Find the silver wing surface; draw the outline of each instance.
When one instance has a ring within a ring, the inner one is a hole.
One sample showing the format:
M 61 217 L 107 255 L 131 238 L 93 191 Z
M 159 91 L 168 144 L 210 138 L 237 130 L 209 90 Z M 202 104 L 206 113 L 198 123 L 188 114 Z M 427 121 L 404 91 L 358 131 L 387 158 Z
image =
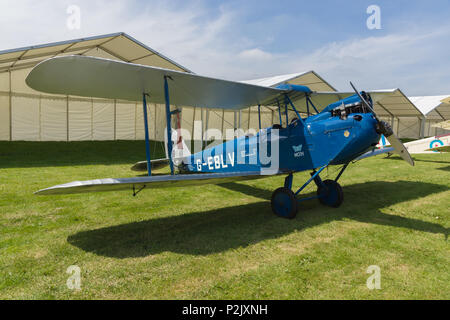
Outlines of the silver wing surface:
M 170 104 L 174 105 L 229 109 L 240 109 L 261 104 L 268 100 L 272 100 L 286 91 L 278 89 L 212 78 L 189 73 L 92 57 L 80 56 L 65 56 L 52 58 L 38 64 L 30 73 L 26 79 L 26 83 L 35 90 L 47 93 L 137 101 L 142 101 L 142 93 L 148 93 L 150 103 L 165 103 L 164 80 L 165 76 L 169 77 Z
M 95 179 L 97 180 L 77 181 L 51 187 L 37 191 L 35 194 L 42 195 L 71 194 L 123 190 L 138 190 L 144 187 L 150 188 L 182 187 L 209 184 L 219 184 L 231 182 L 258 179 L 268 177 L 258 172 L 233 172 L 229 173 L 192 174 L 174 175 L 148 176 L 143 177 L 123 178 Z
M 394 151 L 396 150 L 392 147 L 384 147 L 386 148 L 376 149 L 372 150 L 365 153 L 358 157 L 359 158 L 354 159 L 354 161 L 357 161 L 374 156 L 382 154 L 390 153 L 391 154 L 398 154 Z

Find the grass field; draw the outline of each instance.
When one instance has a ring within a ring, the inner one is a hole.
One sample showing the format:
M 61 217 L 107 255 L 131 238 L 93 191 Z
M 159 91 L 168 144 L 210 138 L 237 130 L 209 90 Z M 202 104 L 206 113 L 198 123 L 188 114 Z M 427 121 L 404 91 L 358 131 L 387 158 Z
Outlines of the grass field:
M 59 196 L 34 196 L 33 192 L 42 188 L 75 180 L 134 176 L 129 168 L 132 163 L 145 159 L 143 142 L 100 142 L 56 143 L 0 142 L 0 298 L 9 299 L 236 299 L 450 299 L 450 251 L 447 237 L 450 223 L 450 153 L 414 156 L 417 166 L 412 168 L 395 156 L 387 159 L 382 156 L 365 160 L 352 165 L 341 178 L 345 196 L 344 204 L 338 209 L 323 207 L 315 200 L 301 203 L 299 214 L 293 221 L 276 218 L 271 212 L 269 201 L 272 191 L 283 184 L 283 177 L 272 177 L 245 183 L 231 183 L 221 186 L 204 186 L 181 189 L 145 190 L 136 197 L 125 191 L 121 192 Z M 65 272 L 71 264 L 81 267 L 81 290 L 69 290 L 65 283 L 69 275 Z M 372 264 L 381 268 L 381 290 L 369 290 L 366 285 L 367 269 Z M 294 186 L 303 183 L 310 174 L 300 173 L 294 176 Z M 305 194 L 316 192 L 312 186 Z

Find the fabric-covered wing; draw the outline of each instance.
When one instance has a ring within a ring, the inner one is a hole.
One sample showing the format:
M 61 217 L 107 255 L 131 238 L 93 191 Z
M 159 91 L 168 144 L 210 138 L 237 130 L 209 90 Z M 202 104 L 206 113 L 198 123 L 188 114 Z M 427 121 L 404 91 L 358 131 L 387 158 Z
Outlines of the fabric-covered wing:
M 59 185 L 37 191 L 35 194 L 42 195 L 70 194 L 96 192 L 124 190 L 138 190 L 143 187 L 150 188 L 182 187 L 209 184 L 218 184 L 236 181 L 240 181 L 256 179 L 267 177 L 259 172 L 234 172 L 230 173 L 193 174 L 175 175 L 149 176 L 144 177 L 99 179 L 83 181 L 77 181 Z
M 52 58 L 37 65 L 27 77 L 26 82 L 33 89 L 47 93 L 126 100 L 141 101 L 143 92 L 150 94 L 149 101 L 155 103 L 164 103 L 164 77 L 169 75 L 170 104 L 175 105 L 212 108 L 239 109 L 257 105 L 273 99 L 286 91 L 278 89 L 206 77 L 188 73 L 98 58 L 82 56 L 65 56 Z
M 395 154 L 395 152 L 394 148 L 390 147 L 384 147 L 386 148 L 376 149 L 369 151 L 355 159 L 353 160 L 356 161 L 357 161 L 374 156 L 388 153 Z

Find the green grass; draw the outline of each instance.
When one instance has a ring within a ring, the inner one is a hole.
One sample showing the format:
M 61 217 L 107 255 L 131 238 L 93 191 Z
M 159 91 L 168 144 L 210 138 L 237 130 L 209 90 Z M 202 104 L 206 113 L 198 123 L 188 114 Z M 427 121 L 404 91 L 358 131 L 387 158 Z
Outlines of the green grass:
M 450 152 L 450 147 L 448 146 L 443 146 L 445 147 L 440 147 L 433 149 L 433 150 L 441 152 Z
M 344 174 L 340 181 L 344 188 L 345 202 L 339 209 L 324 207 L 315 200 L 301 203 L 298 217 L 293 220 L 279 219 L 272 214 L 269 201 L 272 191 L 283 184 L 283 177 L 271 177 L 244 183 L 230 183 L 223 186 L 204 186 L 180 189 L 145 190 L 136 197 L 125 191 L 121 192 L 59 196 L 34 196 L 33 191 L 57 184 L 84 179 L 134 176 L 129 167 L 136 161 L 145 159 L 144 142 L 98 142 L 52 143 L 0 142 L 0 299 L 165 299 L 235 299 L 450 299 L 450 252 L 447 238 L 450 221 L 450 154 L 416 155 L 416 167 L 412 168 L 398 158 L 375 157 L 354 164 Z M 66 285 L 66 269 L 71 265 L 78 265 L 82 272 L 81 291 L 70 291 Z M 381 267 L 381 290 L 370 290 L 366 287 L 367 269 L 371 264 Z M 302 184 L 309 176 L 307 172 L 294 175 L 294 185 Z M 311 185 L 305 195 L 316 191 Z

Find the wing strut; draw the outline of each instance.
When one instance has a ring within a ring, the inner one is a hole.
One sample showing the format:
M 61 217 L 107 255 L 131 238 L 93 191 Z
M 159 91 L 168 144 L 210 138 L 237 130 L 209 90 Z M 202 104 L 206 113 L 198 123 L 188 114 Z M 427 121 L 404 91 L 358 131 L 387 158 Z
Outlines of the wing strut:
M 147 166 L 148 176 L 151 176 L 151 160 L 150 153 L 149 138 L 148 121 L 147 110 L 146 95 L 149 95 L 145 93 L 143 93 L 143 110 L 144 116 L 145 136 L 146 152 L 147 162 Z
M 171 117 L 172 113 L 170 110 L 170 102 L 169 95 L 168 78 L 173 79 L 169 76 L 164 76 L 164 85 L 165 103 L 166 107 L 167 139 L 167 145 L 168 155 L 171 173 L 171 175 L 174 175 L 174 168 L 172 156 L 172 148 L 171 127 Z

